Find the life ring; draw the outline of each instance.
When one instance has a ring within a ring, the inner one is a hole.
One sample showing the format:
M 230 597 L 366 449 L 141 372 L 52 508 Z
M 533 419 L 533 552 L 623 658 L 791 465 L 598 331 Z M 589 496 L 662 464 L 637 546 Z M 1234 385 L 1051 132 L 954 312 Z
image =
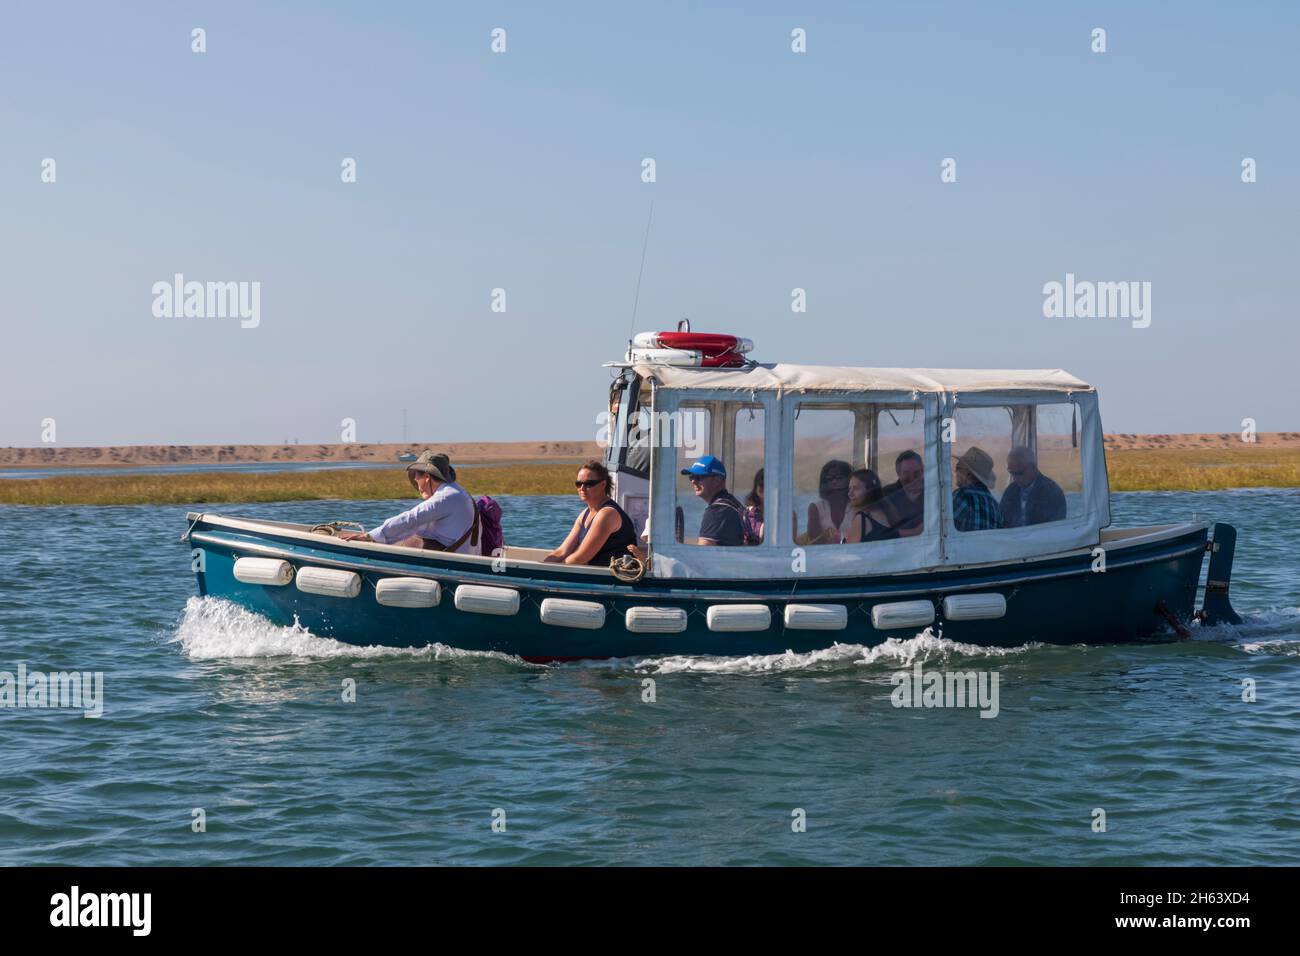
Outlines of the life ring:
M 698 368 L 726 368 L 741 367 L 746 363 L 743 355 L 735 353 L 708 355 L 698 350 L 690 350 L 663 348 L 650 349 L 633 347 L 628 353 L 628 361 L 633 364 L 662 365 Z
M 673 349 L 700 352 L 705 357 L 748 354 L 753 348 L 753 341 L 728 334 L 708 333 L 698 333 L 686 331 L 640 332 L 634 338 L 632 344 L 635 349 Z

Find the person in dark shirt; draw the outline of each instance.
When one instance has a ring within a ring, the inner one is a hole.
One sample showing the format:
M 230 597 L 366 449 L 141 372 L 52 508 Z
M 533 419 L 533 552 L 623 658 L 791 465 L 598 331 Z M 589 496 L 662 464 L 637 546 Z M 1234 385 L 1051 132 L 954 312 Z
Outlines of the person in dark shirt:
M 899 454 L 896 460 L 895 467 L 898 480 L 882 489 L 884 510 L 890 518 L 890 525 L 904 538 L 922 533 L 924 513 L 924 467 L 922 457 L 916 452 L 909 449 Z
M 1067 516 L 1067 507 L 1064 493 L 1058 484 L 1038 470 L 1035 455 L 1029 447 L 1017 446 L 1008 453 L 1007 468 L 1013 482 L 1003 494 L 1000 505 L 1004 527 L 1020 527 L 1061 520 Z
M 700 525 L 698 540 L 699 545 L 739 546 L 744 543 L 743 527 L 741 517 L 743 506 L 726 488 L 726 469 L 722 462 L 714 456 L 705 455 L 688 468 L 682 469 L 681 474 L 688 477 L 695 494 L 707 503 Z

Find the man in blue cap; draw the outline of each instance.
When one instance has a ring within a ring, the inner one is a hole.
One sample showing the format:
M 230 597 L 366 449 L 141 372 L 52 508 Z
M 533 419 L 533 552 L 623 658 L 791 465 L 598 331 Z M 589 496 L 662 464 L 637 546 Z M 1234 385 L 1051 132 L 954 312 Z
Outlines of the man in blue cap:
M 702 545 L 739 546 L 744 543 L 743 528 L 741 518 L 744 510 L 741 504 L 725 487 L 727 474 L 723 463 L 715 456 L 705 455 L 688 468 L 682 469 L 681 474 L 688 477 L 695 494 L 707 503 L 701 522 L 698 543 Z

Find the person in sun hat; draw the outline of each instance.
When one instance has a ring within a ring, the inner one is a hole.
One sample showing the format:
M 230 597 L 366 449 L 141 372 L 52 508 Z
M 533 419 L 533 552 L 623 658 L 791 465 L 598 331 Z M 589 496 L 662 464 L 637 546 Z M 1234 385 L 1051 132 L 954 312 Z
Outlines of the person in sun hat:
M 478 554 L 478 511 L 471 496 L 455 482 L 456 474 L 447 455 L 426 450 L 406 470 L 408 479 L 423 500 L 409 510 L 390 518 L 368 533 L 353 532 L 340 536 L 345 540 L 418 547 L 430 550 Z
M 1003 524 L 1002 510 L 990 490 L 996 485 L 992 456 L 976 446 L 971 446 L 955 463 L 956 488 L 953 493 L 953 516 L 955 528 L 960 531 L 972 531 L 1002 528 Z
M 743 505 L 726 489 L 727 473 L 722 461 L 712 455 L 704 455 L 689 467 L 681 470 L 681 474 L 687 477 L 696 495 L 707 503 L 700 525 L 698 543 L 702 545 L 739 546 L 744 544 L 744 528 L 741 517 L 744 512 Z

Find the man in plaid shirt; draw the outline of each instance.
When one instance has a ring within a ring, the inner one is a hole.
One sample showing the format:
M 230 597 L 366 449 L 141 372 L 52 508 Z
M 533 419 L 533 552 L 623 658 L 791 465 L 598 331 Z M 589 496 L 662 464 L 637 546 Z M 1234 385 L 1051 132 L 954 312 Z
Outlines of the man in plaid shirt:
M 960 531 L 971 531 L 1003 528 L 1003 520 L 1000 506 L 989 489 L 996 484 L 992 457 L 978 447 L 973 447 L 957 459 L 955 467 L 957 488 L 953 491 L 953 514 L 955 527 Z

